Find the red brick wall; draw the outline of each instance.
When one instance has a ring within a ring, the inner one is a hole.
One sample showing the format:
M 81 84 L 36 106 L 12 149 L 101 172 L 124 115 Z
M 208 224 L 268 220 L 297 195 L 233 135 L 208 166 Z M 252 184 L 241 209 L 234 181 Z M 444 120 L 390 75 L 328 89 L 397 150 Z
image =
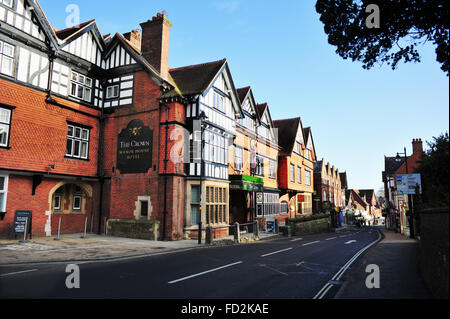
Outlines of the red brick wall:
M 55 169 L 51 169 L 50 173 L 89 176 L 97 176 L 98 123 L 98 119 L 73 111 L 78 110 L 97 116 L 99 111 L 68 101 L 58 99 L 62 104 L 66 105 L 69 109 L 45 103 L 46 94 L 41 92 L 0 79 L 0 102 L 17 108 L 13 109 L 9 149 L 0 149 L 0 168 L 5 169 L 23 170 L 46 173 L 50 164 L 56 164 Z M 78 160 L 65 158 L 68 120 L 80 124 L 92 127 L 90 132 L 89 161 Z
M 7 213 L 4 220 L 0 222 L 0 238 L 7 238 L 11 233 L 15 212 L 18 210 L 32 211 L 32 232 L 33 236 L 45 236 L 45 226 L 49 217 L 45 213 L 50 210 L 49 194 L 56 185 L 63 180 L 44 178 L 41 183 L 36 189 L 35 195 L 32 197 L 32 176 L 27 176 L 13 175 L 9 175 L 7 202 L 6 209 Z M 56 235 L 58 226 L 59 216 L 62 216 L 61 233 L 80 233 L 84 231 L 85 214 L 69 214 L 65 215 L 53 214 L 51 217 L 51 223 L 52 235 Z M 90 231 L 91 219 L 92 214 L 94 214 L 94 219 L 93 230 L 96 231 L 98 223 L 98 184 L 95 182 L 90 183 L 93 189 L 92 197 L 87 199 L 86 209 L 86 213 L 88 217 L 88 231 Z M 71 181 L 64 181 L 69 183 Z

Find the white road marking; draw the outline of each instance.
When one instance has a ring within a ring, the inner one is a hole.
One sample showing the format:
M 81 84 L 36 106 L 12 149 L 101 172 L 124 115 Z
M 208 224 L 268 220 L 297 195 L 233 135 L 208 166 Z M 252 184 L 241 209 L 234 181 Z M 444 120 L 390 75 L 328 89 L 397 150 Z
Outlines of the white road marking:
M 273 252 L 263 255 L 260 256 L 263 257 L 264 257 L 279 253 L 293 249 L 291 246 L 290 248 L 288 248 L 281 250 Z
M 25 273 L 38 271 L 38 269 L 30 269 L 32 270 L 28 270 L 16 272 L 3 274 L 0 274 L 0 277 L 12 276 L 13 275 L 21 274 Z
M 330 238 L 324 239 L 326 240 L 330 240 L 338 238 L 336 237 L 332 237 Z
M 303 240 L 303 238 L 294 238 L 296 239 L 292 239 L 291 242 L 293 242 Z
M 321 242 L 319 241 L 313 241 L 315 242 L 311 242 L 303 244 L 302 246 L 305 246 L 317 243 Z
M 356 240 L 351 240 L 349 241 L 348 241 L 344 244 L 350 244 L 356 242 Z
M 319 292 L 312 298 L 315 299 L 322 299 L 333 285 L 334 284 L 330 284 L 330 281 L 334 281 L 338 281 L 345 272 L 350 266 L 364 251 L 368 249 L 372 246 L 377 243 L 381 240 L 381 233 L 377 234 L 379 235 L 378 239 L 369 244 L 356 253 L 340 270 L 335 274 L 331 280 L 325 284 Z
M 168 284 L 172 284 L 189 279 L 203 275 L 209 273 L 216 271 L 233 266 L 243 263 L 244 262 L 241 261 L 234 263 L 216 268 L 199 273 L 195 274 L 185 277 L 168 282 Z

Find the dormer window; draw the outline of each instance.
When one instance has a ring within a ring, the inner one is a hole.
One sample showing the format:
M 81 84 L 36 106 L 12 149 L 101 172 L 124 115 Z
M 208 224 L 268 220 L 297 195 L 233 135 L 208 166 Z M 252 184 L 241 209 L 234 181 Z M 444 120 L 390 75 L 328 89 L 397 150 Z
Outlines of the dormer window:
M 213 103 L 214 108 L 218 109 L 219 111 L 224 112 L 224 96 L 223 96 L 217 92 L 214 92 L 214 99 Z

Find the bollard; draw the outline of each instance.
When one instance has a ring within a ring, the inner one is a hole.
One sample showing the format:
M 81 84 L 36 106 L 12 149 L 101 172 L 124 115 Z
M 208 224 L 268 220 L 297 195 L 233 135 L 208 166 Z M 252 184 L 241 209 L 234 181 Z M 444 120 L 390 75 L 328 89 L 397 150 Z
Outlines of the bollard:
M 84 235 L 79 238 L 83 238 L 83 239 L 87 237 L 86 235 L 87 227 L 87 217 L 86 215 L 85 222 L 84 231 Z
M 107 219 L 105 216 L 104 221 L 104 233 L 106 237 L 107 235 Z
M 240 241 L 240 232 L 239 223 L 237 222 L 235 223 L 236 231 L 235 229 L 234 239 L 235 243 L 239 243 Z
M 254 230 L 253 228 L 254 233 L 254 237 L 259 239 L 259 225 L 257 221 L 255 221 L 253 226 Z
M 207 226 L 205 231 L 206 233 L 205 244 L 207 245 L 211 245 L 213 242 L 213 228 L 211 226 Z
M 90 232 L 93 233 L 93 228 L 94 216 L 92 213 L 91 219 L 91 223 Z
M 59 218 L 58 229 L 58 233 L 57 238 L 54 238 L 54 240 L 60 240 L 60 234 L 61 220 L 61 215 Z

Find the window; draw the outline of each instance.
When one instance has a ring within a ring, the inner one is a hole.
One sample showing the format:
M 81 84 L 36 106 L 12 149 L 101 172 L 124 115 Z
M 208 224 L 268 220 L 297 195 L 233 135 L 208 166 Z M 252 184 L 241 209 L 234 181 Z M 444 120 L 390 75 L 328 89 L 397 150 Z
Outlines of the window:
M 76 72 L 72 71 L 71 82 L 71 88 L 70 95 L 72 96 L 88 102 L 91 102 L 92 89 L 92 79 L 85 76 Z
M 305 149 L 305 158 L 309 160 L 310 160 L 310 150 L 309 149 Z
M 243 169 L 243 148 L 235 146 L 235 170 L 238 171 L 242 171 Z
M 0 3 L 2 3 L 7 6 L 11 8 L 12 8 L 13 4 L 13 0 L 0 0 Z
M 148 217 L 148 201 L 142 201 L 140 202 L 141 206 L 141 211 L 140 216 L 146 218 Z
M 8 180 L 8 176 L 1 175 L 0 178 L 0 212 L 5 212 L 6 210 L 6 200 L 7 192 Z
M 73 196 L 73 210 L 81 210 L 81 204 L 82 196 L 78 195 L 74 195 L 76 196 Z
M 0 147 L 8 147 L 9 143 L 9 134 L 10 130 L 11 118 L 12 111 L 8 109 L 0 107 Z
M 119 85 L 113 85 L 115 86 L 111 86 L 107 87 L 106 95 L 106 99 L 117 98 L 119 95 Z
M 213 224 L 226 223 L 227 221 L 226 210 L 227 212 L 226 197 L 226 188 L 216 187 L 206 187 L 206 224 Z
M 310 186 L 311 186 L 311 172 L 305 169 L 305 185 Z
M 297 168 L 298 178 L 298 183 L 301 184 L 301 174 L 302 176 L 301 171 L 301 167 L 298 166 Z
M 214 92 L 214 99 L 213 104 L 214 108 L 215 108 L 221 111 L 222 112 L 224 112 L 224 101 L 225 97 L 220 94 L 216 92 Z
M 301 154 L 300 149 L 301 151 L 301 145 L 297 140 L 295 143 L 295 147 L 294 152 L 300 155 Z
M 291 182 L 295 182 L 295 165 L 293 164 L 291 164 L 290 167 Z
M 60 210 L 61 208 L 61 195 L 56 194 L 54 200 L 54 210 Z
M 76 125 L 68 125 L 67 139 L 66 150 L 66 156 L 69 157 L 84 159 L 88 159 L 89 140 L 90 132 L 88 129 L 75 126 Z
M 13 76 L 14 70 L 14 57 L 15 47 L 5 42 L 1 41 L 0 42 L 0 73 L 10 76 Z
M 276 178 L 277 164 L 277 162 L 273 160 L 269 160 L 269 178 L 274 179 Z
M 258 155 L 256 157 L 256 162 L 255 175 L 262 176 L 264 176 L 264 158 Z
M 280 213 L 283 215 L 288 214 L 288 203 L 286 201 L 282 201 L 280 205 Z
M 204 150 L 204 159 L 207 161 L 213 162 L 226 165 L 228 162 L 228 146 L 225 137 L 220 134 L 213 133 L 212 131 L 204 131 L 204 139 L 205 143 Z

